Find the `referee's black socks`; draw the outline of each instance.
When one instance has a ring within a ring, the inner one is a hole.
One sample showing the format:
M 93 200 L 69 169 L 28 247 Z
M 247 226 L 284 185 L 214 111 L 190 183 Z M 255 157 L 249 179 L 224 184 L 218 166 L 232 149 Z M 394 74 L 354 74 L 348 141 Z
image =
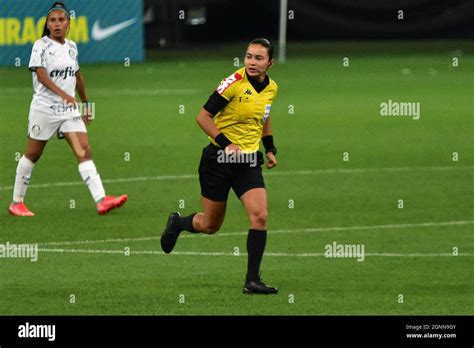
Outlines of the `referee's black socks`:
M 199 231 L 196 231 L 193 226 L 192 222 L 194 217 L 197 213 L 194 213 L 190 215 L 185 217 L 180 217 L 178 222 L 180 230 L 185 230 L 192 233 L 199 233 Z
M 247 277 L 247 281 L 257 280 L 259 276 L 260 266 L 265 248 L 267 236 L 267 230 L 261 230 L 249 229 L 247 241 L 248 264 Z

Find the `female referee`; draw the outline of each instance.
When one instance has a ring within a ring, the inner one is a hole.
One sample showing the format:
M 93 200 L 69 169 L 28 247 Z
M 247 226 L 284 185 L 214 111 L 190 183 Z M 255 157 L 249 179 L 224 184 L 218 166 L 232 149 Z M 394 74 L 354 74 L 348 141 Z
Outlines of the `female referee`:
M 272 168 L 276 166 L 276 149 L 274 145 L 269 115 L 271 107 L 277 93 L 277 85 L 266 73 L 273 63 L 273 48 L 268 39 L 258 38 L 249 42 L 244 61 L 244 67 L 223 80 L 197 115 L 196 121 L 209 138 L 211 143 L 203 151 L 199 168 L 199 175 L 203 212 L 183 217 L 177 212 L 171 213 L 161 239 L 161 245 L 164 252 L 169 253 L 173 250 L 180 233 L 184 230 L 194 233 L 214 234 L 218 231 L 224 220 L 229 191 L 231 187 L 246 209 L 250 224 L 247 241 L 248 263 L 247 274 L 243 290 L 247 294 L 276 294 L 278 290 L 262 283 L 259 270 L 267 239 L 267 196 L 261 167 L 263 156 L 258 147 L 262 139 L 268 161 L 265 166 Z
M 92 120 L 87 110 L 81 117 L 75 97 L 75 88 L 79 94 L 83 104 L 87 105 L 88 101 L 84 81 L 79 69 L 77 45 L 66 38 L 70 23 L 70 15 L 64 4 L 56 1 L 48 11 L 42 38 L 36 41 L 33 47 L 29 64 L 29 68 L 33 73 L 34 94 L 30 108 L 28 124 L 28 138 L 25 152 L 17 166 L 13 197 L 13 201 L 9 208 L 9 214 L 16 216 L 35 216 L 23 202 L 35 163 L 39 160 L 48 141 L 54 134 L 63 134 L 73 151 L 79 163 L 79 172 L 96 203 L 98 213 L 102 215 L 124 204 L 127 199 L 127 195 L 116 196 L 106 196 L 100 177 L 93 162 L 85 124 L 89 124 Z

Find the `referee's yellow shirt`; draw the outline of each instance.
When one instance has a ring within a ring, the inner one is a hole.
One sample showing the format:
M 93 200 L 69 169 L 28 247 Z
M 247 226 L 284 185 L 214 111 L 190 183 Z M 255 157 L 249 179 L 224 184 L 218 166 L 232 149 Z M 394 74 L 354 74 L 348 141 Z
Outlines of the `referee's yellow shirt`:
M 242 68 L 223 80 L 217 88 L 217 92 L 229 102 L 213 119 L 218 129 L 234 144 L 238 145 L 243 152 L 248 153 L 252 153 L 258 151 L 264 125 L 270 113 L 272 104 L 277 94 L 278 85 L 271 79 L 269 79 L 269 84 L 259 93 L 254 89 L 247 76 L 245 68 Z M 209 139 L 214 145 L 219 146 L 210 136 Z

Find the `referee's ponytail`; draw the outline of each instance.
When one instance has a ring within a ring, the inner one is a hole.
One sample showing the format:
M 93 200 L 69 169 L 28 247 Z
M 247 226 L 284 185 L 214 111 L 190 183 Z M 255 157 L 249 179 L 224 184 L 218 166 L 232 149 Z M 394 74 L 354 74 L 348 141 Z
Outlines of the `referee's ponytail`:
M 63 2 L 54 2 L 50 9 L 48 10 L 47 14 L 46 19 L 43 30 L 42 37 L 47 36 L 49 36 L 51 33 L 47 26 L 47 19 L 49 15 L 52 11 L 59 10 L 61 10 L 65 12 L 69 20 L 70 16 L 70 14 L 65 5 Z

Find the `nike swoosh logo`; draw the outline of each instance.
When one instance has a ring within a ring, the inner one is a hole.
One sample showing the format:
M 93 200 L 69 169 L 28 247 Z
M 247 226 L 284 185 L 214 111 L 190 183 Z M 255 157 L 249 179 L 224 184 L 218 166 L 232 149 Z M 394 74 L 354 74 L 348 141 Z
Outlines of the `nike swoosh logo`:
M 94 40 L 96 41 L 100 41 L 105 39 L 134 24 L 137 20 L 136 18 L 132 18 L 132 19 L 116 24 L 106 28 L 101 28 L 100 25 L 99 20 L 96 21 L 93 26 L 91 35 Z

